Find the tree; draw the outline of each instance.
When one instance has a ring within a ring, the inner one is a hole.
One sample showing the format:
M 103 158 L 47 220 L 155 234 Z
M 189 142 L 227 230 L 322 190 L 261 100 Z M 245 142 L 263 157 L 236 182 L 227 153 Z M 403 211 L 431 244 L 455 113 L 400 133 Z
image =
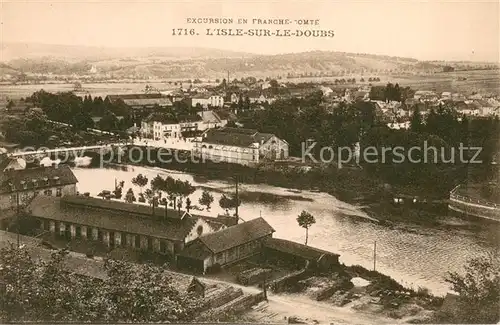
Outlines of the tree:
M 413 112 L 410 122 L 410 127 L 411 131 L 418 133 L 422 132 L 422 117 L 420 113 L 420 110 L 418 105 L 416 105 Z
M 398 83 L 396 83 L 396 85 L 394 87 L 394 91 L 393 95 L 392 100 L 400 102 L 401 100 L 401 89 Z
M 140 188 L 140 192 L 142 195 L 142 188 L 146 186 L 148 183 L 148 178 L 142 175 L 143 174 L 138 174 L 137 176 L 132 179 L 132 183 Z
M 70 258 L 67 250 L 61 250 L 53 253 L 47 258 L 32 260 L 28 248 L 18 248 L 13 245 L 0 249 L 0 319 L 1 323 L 20 322 L 41 322 L 52 323 L 57 322 L 110 323 L 129 322 L 138 323 L 188 322 L 194 319 L 200 312 L 201 300 L 187 293 L 178 291 L 172 278 L 163 268 L 152 265 L 141 265 L 107 259 L 103 266 L 96 269 L 106 280 L 78 275 L 67 271 L 66 259 Z
M 449 273 L 444 280 L 452 285 L 451 289 L 459 295 L 457 303 L 457 307 L 453 315 L 449 315 L 453 318 L 453 323 L 495 324 L 499 322 L 500 318 L 500 262 L 498 254 L 492 253 L 485 256 L 470 259 L 465 267 L 465 274 L 462 275 L 456 272 Z
M 66 121 L 64 122 L 68 122 L 77 130 L 85 130 L 89 128 L 93 128 L 94 127 L 94 123 L 90 115 L 90 114 L 83 112 L 77 112 L 70 121 Z
M 103 117 L 99 120 L 98 125 L 99 129 L 106 131 L 113 131 L 118 129 L 118 122 L 119 122 L 116 116 L 112 113 L 108 111 L 107 111 Z
M 235 195 L 230 196 L 232 197 L 227 197 L 224 193 L 219 201 L 219 203 L 220 207 L 226 211 L 226 214 L 230 215 L 228 211 L 235 208 L 240 206 L 241 204 L 241 200 L 237 199 Z
M 176 180 L 175 186 L 176 192 L 179 197 L 179 203 L 177 207 L 178 207 L 179 212 L 180 214 L 180 209 L 182 206 L 182 200 L 185 199 L 195 191 L 196 189 L 189 181 L 185 181 L 183 182 L 179 180 Z
M 311 226 L 316 223 L 314 216 L 307 212 L 306 211 L 302 211 L 300 215 L 296 219 L 300 227 L 305 228 L 306 232 L 305 245 L 307 245 L 308 241 L 308 231 Z
M 14 107 L 15 104 L 14 103 L 12 100 L 9 100 L 6 107 L 7 109 L 8 110 L 9 110 Z
M 155 193 L 152 189 L 146 189 L 144 192 L 144 196 L 149 204 L 152 208 L 152 215 L 154 215 L 155 208 L 158 204 L 158 199 Z
M 214 200 L 213 196 L 206 190 L 204 190 L 199 200 L 199 204 L 206 206 L 208 212 L 209 210 L 210 212 L 210 207 Z
M 132 189 L 133 188 L 129 188 L 125 196 L 125 201 L 128 203 L 132 203 L 136 201 L 136 198 Z
M 168 182 L 167 179 L 163 179 L 161 176 L 157 175 L 151 182 L 151 187 L 154 192 L 158 193 L 159 197 L 158 205 L 159 204 L 161 204 L 165 206 L 165 218 L 169 217 L 168 216 L 168 199 L 169 195 L 168 195 L 170 189 L 169 188 L 171 182 Z M 161 195 L 164 193 L 168 194 L 166 196 Z
M 244 108 L 246 110 L 250 109 L 250 101 L 249 96 L 245 96 Z

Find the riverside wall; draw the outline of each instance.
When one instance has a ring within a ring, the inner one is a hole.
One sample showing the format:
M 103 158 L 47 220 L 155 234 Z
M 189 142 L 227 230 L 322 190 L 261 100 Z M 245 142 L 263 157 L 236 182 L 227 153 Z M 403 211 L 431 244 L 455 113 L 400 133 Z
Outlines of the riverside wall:
M 450 198 L 448 206 L 450 210 L 463 215 L 475 217 L 488 219 L 500 222 L 500 204 L 493 203 L 485 200 L 477 199 L 462 195 L 456 193 L 460 186 L 456 186 L 450 193 Z

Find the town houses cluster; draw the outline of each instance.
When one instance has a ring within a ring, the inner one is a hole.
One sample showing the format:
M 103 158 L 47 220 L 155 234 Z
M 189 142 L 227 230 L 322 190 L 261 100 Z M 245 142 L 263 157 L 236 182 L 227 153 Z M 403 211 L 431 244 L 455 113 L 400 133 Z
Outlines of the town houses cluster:
M 500 101 L 498 96 L 475 93 L 467 94 L 447 92 L 439 93 L 433 90 L 417 90 L 381 81 L 378 77 L 362 78 L 357 81 L 353 78 L 342 82 L 328 82 L 292 83 L 274 79 L 258 80 L 254 76 L 228 82 L 224 79 L 216 84 L 204 84 L 198 79 L 188 84 L 180 83 L 174 85 L 167 90 L 158 89 L 146 84 L 144 91 L 136 93 L 108 94 L 104 99 L 104 103 L 115 104 L 136 123 L 126 131 L 138 140 L 137 144 L 186 150 L 209 160 L 246 165 L 255 165 L 267 161 L 287 160 L 289 156 L 289 147 L 286 139 L 280 139 L 276 135 L 252 129 L 247 129 L 240 118 L 250 111 L 267 110 L 280 100 L 305 98 L 314 94 L 322 97 L 320 105 L 328 112 L 333 113 L 337 107 L 346 103 L 368 102 L 374 105 L 377 116 L 392 129 L 410 128 L 410 119 L 416 110 L 423 116 L 442 107 L 451 107 L 460 114 L 475 118 L 494 116 L 500 116 Z M 10 114 L 18 110 L 24 112 L 28 109 L 29 101 L 9 102 L 7 110 Z M 107 130 L 99 127 L 104 116 L 91 116 L 96 129 Z M 74 94 L 91 101 L 88 95 L 75 90 Z M 115 114 L 116 120 L 121 121 L 126 117 Z

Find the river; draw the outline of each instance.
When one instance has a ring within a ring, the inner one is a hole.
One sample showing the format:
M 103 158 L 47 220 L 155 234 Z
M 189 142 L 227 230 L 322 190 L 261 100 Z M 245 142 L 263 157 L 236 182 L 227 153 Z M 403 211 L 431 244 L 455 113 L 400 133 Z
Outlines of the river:
M 297 196 L 303 199 L 286 198 L 278 203 L 267 204 L 243 201 L 238 212 L 243 220 L 249 220 L 261 216 L 276 230 L 275 237 L 301 242 L 305 241 L 305 230 L 297 225 L 296 217 L 304 209 L 315 216 L 317 222 L 309 230 L 309 245 L 340 254 L 342 262 L 348 265 L 358 264 L 373 270 L 374 258 L 374 243 L 376 240 L 376 270 L 392 277 L 404 285 L 417 289 L 420 286 L 425 287 L 435 294 L 444 295 L 448 290 L 448 286 L 444 279 L 447 271 L 462 271 L 467 259 L 499 248 L 499 228 L 482 220 L 468 221 L 450 216 L 440 217 L 441 225 L 433 227 L 401 225 L 388 227 L 370 221 L 368 216 L 358 207 L 343 202 L 328 194 L 311 192 L 291 193 L 286 189 L 262 184 L 240 184 L 240 191 L 268 193 L 283 196 Z M 104 189 L 112 190 L 116 180 L 125 182 L 124 193 L 131 187 L 137 195 L 139 189 L 132 185 L 131 179 L 139 173 L 147 176 L 150 181 L 158 174 L 164 177 L 168 175 L 178 179 L 190 181 L 198 190 L 189 198 L 196 205 L 204 187 L 211 189 L 214 200 L 210 215 L 215 216 L 224 212 L 217 204 L 222 192 L 230 193 L 234 192 L 234 184 L 228 181 L 204 181 L 185 173 L 152 168 L 129 166 L 103 168 L 72 168 L 79 181 L 77 186 L 80 193 L 90 192 L 93 197 Z M 195 211 L 200 214 L 208 213 Z

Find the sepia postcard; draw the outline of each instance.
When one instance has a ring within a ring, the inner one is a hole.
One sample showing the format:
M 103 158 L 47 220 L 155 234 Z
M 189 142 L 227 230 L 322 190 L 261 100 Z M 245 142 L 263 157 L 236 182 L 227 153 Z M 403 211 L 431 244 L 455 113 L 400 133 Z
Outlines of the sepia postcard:
M 190 0 L 102 0 L 33 1 L 1 0 L 0 13 L 0 323 L 75 323 L 384 324 L 500 324 L 500 1 L 281 0 Z

